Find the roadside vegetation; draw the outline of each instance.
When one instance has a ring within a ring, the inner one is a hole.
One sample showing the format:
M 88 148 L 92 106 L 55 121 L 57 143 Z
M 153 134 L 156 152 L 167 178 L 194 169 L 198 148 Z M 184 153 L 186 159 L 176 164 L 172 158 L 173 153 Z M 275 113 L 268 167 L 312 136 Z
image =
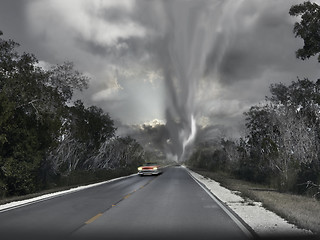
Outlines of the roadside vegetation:
M 319 217 L 320 207 L 320 201 L 310 197 L 293 194 L 283 193 L 264 185 L 242 180 L 237 179 L 230 175 L 220 171 L 214 172 L 206 170 L 196 169 L 191 169 L 204 176 L 219 182 L 222 186 L 234 191 L 240 192 L 241 196 L 248 201 L 247 204 L 254 204 L 254 201 L 261 202 L 265 208 L 270 210 L 276 213 L 283 218 L 301 228 L 310 230 L 315 233 L 320 234 L 320 221 Z
M 0 199 L 15 196 L 30 194 L 47 189 L 94 182 L 132 173 L 136 171 L 136 167 L 143 161 L 144 151 L 141 145 L 133 138 L 116 136 L 116 129 L 110 116 L 101 109 L 95 106 L 85 106 L 83 102 L 73 98 L 74 92 L 86 90 L 90 78 L 74 69 L 73 63 L 67 61 L 61 65 L 53 66 L 49 69 L 42 68 L 34 55 L 27 53 L 20 54 L 17 49 L 20 45 L 12 40 L 4 39 L 0 30 Z

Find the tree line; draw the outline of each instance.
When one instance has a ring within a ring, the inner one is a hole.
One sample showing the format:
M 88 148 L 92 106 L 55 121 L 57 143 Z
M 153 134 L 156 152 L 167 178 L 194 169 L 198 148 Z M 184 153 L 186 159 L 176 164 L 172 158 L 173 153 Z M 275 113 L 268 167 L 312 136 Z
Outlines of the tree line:
M 136 170 L 137 166 L 143 161 L 144 151 L 137 141 L 129 137 L 123 138 L 116 136 L 116 129 L 110 116 L 101 109 L 95 106 L 86 107 L 81 100 L 73 100 L 74 91 L 82 91 L 88 87 L 89 78 L 75 69 L 72 62 L 68 62 L 46 69 L 39 66 L 37 58 L 33 55 L 28 53 L 18 53 L 19 44 L 12 40 L 5 40 L 0 30 L 0 197 L 27 194 L 54 186 L 63 179 L 69 179 L 73 176 L 79 174 L 78 179 L 71 182 L 75 184 L 80 181 L 86 181 L 84 175 L 90 175 L 90 179 L 107 178 L 106 173 L 117 172 L 123 175 Z
M 203 143 L 197 147 L 189 160 L 189 165 L 195 167 L 206 168 L 212 171 L 225 171 L 238 178 L 271 185 L 281 191 L 288 191 L 320 197 L 320 79 L 313 81 L 306 78 L 298 79 L 289 85 L 279 83 L 270 85 L 270 92 L 271 96 L 266 98 L 265 102 L 251 107 L 245 114 L 246 120 L 246 136 L 236 140 L 222 140 L 213 144 Z M 316 55 L 320 53 L 320 9 L 319 5 L 308 1 L 291 7 L 289 12 L 290 16 L 301 16 L 300 22 L 296 22 L 293 30 L 296 36 L 304 39 L 304 46 L 296 52 L 296 57 L 303 60 Z
M 246 117 L 246 136 L 236 140 L 230 140 L 222 139 L 213 144 L 203 143 L 197 147 L 189 160 L 189 164 L 194 167 L 205 168 L 214 171 L 224 171 L 229 173 L 238 178 L 250 181 L 268 184 L 282 191 L 291 191 L 305 194 L 307 185 L 320 183 L 320 80 L 315 82 L 308 79 L 299 79 L 288 86 L 281 83 L 270 85 L 271 96 L 266 99 L 265 103 L 250 107 L 250 110 L 244 113 Z M 310 193 L 316 191 L 317 194 L 317 189 L 309 190 Z

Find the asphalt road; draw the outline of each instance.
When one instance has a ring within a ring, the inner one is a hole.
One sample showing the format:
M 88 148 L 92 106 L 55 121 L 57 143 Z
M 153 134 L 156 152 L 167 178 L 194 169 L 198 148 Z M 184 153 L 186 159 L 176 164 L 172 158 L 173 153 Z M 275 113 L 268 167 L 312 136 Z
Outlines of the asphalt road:
M 109 239 L 243 239 L 249 239 L 249 233 L 241 223 L 225 210 L 188 174 L 187 170 L 181 167 L 169 167 L 160 176 L 134 176 L 58 197 L 0 213 L 0 239 L 7 239 Z

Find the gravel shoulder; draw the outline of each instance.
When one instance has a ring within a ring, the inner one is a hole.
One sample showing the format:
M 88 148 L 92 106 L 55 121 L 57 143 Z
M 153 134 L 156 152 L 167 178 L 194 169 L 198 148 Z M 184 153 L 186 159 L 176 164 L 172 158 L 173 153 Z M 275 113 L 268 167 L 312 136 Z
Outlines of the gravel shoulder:
M 220 183 L 213 180 L 205 177 L 189 169 L 188 169 L 191 175 L 203 184 L 221 201 L 230 208 L 245 222 L 249 225 L 258 236 L 263 237 L 269 237 L 283 235 L 302 236 L 308 236 L 312 235 L 312 232 L 308 230 L 299 228 L 295 225 L 290 223 L 273 212 L 268 210 L 261 205 L 264 205 L 260 202 L 257 202 L 250 199 L 241 197 L 240 195 L 241 193 L 236 191 L 232 191 L 226 188 L 221 186 Z

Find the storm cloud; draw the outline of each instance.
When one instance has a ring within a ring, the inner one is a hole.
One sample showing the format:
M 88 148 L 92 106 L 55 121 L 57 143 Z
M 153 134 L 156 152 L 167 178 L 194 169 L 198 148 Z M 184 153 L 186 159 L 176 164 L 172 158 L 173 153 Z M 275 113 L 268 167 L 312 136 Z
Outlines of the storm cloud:
M 78 69 L 91 77 L 90 87 L 87 91 L 76 96 L 81 99 L 88 105 L 97 105 L 107 111 L 118 122 L 119 132 L 125 134 L 134 133 L 127 126 L 138 126 L 157 118 L 163 120 L 163 126 L 157 128 L 160 138 L 154 136 L 154 130 L 152 139 L 172 156 L 182 157 L 187 141 L 191 142 L 192 126 L 196 124 L 199 136 L 194 136 L 194 141 L 206 140 L 217 137 L 218 129 L 230 136 L 240 136 L 243 123 L 243 112 L 253 105 L 263 101 L 269 90 L 269 85 L 276 82 L 289 83 L 299 77 L 307 77 L 314 80 L 318 78 L 319 66 L 315 58 L 304 61 L 295 59 L 295 51 L 302 46 L 303 42 L 295 38 L 292 31 L 294 22 L 298 20 L 287 13 L 292 5 L 304 2 L 297 0 L 182 0 L 178 1 L 130 0 L 87 1 L 83 0 L 33 0 L 19 1 L 3 0 L 0 6 L 0 28 L 4 33 L 4 37 L 13 39 L 21 44 L 21 51 L 33 52 L 43 64 L 58 64 L 64 61 L 73 61 Z M 145 132 L 151 132 L 145 127 Z

